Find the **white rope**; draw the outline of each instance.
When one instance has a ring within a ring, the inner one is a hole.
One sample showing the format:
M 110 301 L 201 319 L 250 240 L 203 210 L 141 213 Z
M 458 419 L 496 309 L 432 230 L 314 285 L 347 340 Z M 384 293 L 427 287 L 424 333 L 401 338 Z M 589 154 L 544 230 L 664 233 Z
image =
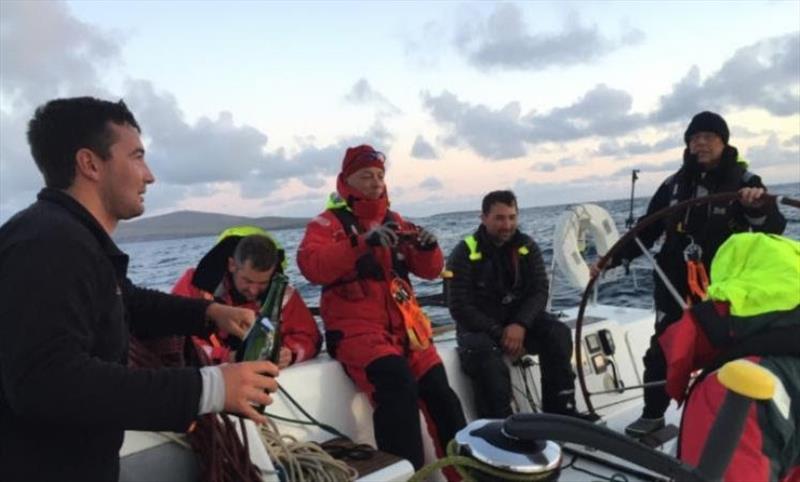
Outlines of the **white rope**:
M 283 469 L 289 482 L 348 482 L 355 481 L 359 475 L 357 471 L 342 461 L 337 460 L 324 451 L 318 444 L 311 442 L 301 442 L 289 435 L 281 435 L 273 420 L 268 420 L 268 424 L 262 425 L 260 429 L 261 437 L 268 453 L 275 464 Z

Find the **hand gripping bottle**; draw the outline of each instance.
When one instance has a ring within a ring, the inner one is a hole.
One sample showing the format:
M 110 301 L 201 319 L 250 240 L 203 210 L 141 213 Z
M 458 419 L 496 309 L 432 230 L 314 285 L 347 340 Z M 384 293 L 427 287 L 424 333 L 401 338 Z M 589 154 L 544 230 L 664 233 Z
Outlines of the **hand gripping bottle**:
M 283 273 L 274 273 L 267 294 L 256 321 L 247 335 L 237 356 L 237 361 L 267 360 L 277 364 L 279 360 L 281 345 L 282 344 L 280 331 L 282 306 L 285 291 L 288 284 L 288 279 Z

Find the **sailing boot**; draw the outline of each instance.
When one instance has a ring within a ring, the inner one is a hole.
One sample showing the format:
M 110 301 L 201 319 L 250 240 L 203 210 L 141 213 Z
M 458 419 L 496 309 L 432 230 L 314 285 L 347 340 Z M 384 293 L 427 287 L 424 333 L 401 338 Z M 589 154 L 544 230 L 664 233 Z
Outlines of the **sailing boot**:
M 640 438 L 664 428 L 665 424 L 664 417 L 648 418 L 642 416 L 630 424 L 625 429 L 625 433 L 631 437 Z

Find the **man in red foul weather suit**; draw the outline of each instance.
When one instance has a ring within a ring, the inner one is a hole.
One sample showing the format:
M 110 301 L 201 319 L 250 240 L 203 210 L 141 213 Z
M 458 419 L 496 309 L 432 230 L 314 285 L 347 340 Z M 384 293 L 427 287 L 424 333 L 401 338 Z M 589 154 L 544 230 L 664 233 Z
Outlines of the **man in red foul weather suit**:
M 368 395 L 374 407 L 373 421 L 378 448 L 409 460 L 418 470 L 424 462 L 419 411 L 421 406 L 438 453 L 442 457 L 446 445 L 466 423 L 459 399 L 449 385 L 442 362 L 434 346 L 421 347 L 410 342 L 403 317 L 391 294 L 390 283 L 394 276 L 407 280 L 409 273 L 433 280 L 443 269 L 443 256 L 434 233 L 403 220 L 400 215 L 390 210 L 384 175 L 385 155 L 366 145 L 347 149 L 337 181 L 337 193 L 332 195 L 326 210 L 309 223 L 298 251 L 298 264 L 302 274 L 312 282 L 323 286 L 320 306 L 325 328 L 328 353 L 339 361 L 360 390 Z
M 259 310 L 267 293 L 274 273 L 283 269 L 283 251 L 269 235 L 260 228 L 249 226 L 238 226 L 224 231 L 217 244 L 200 262 L 197 267 L 187 269 L 172 289 L 172 293 L 193 298 L 212 299 L 230 306 L 248 307 L 255 311 Z M 288 285 L 284 294 L 280 325 L 282 345 L 278 364 L 280 368 L 312 358 L 320 351 L 321 339 L 315 320 L 297 290 Z M 239 341 L 218 332 L 205 339 L 194 338 L 214 363 L 228 362 Z

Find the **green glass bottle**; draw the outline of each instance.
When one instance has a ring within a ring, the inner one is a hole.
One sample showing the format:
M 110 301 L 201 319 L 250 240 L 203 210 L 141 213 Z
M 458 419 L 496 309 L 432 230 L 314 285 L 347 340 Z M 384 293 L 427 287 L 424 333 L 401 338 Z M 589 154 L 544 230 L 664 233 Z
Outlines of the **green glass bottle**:
M 266 297 L 254 325 L 246 337 L 243 346 L 242 361 L 268 360 L 278 364 L 282 342 L 280 333 L 281 323 L 281 315 L 284 295 L 288 284 L 288 277 L 281 273 L 274 273 Z

